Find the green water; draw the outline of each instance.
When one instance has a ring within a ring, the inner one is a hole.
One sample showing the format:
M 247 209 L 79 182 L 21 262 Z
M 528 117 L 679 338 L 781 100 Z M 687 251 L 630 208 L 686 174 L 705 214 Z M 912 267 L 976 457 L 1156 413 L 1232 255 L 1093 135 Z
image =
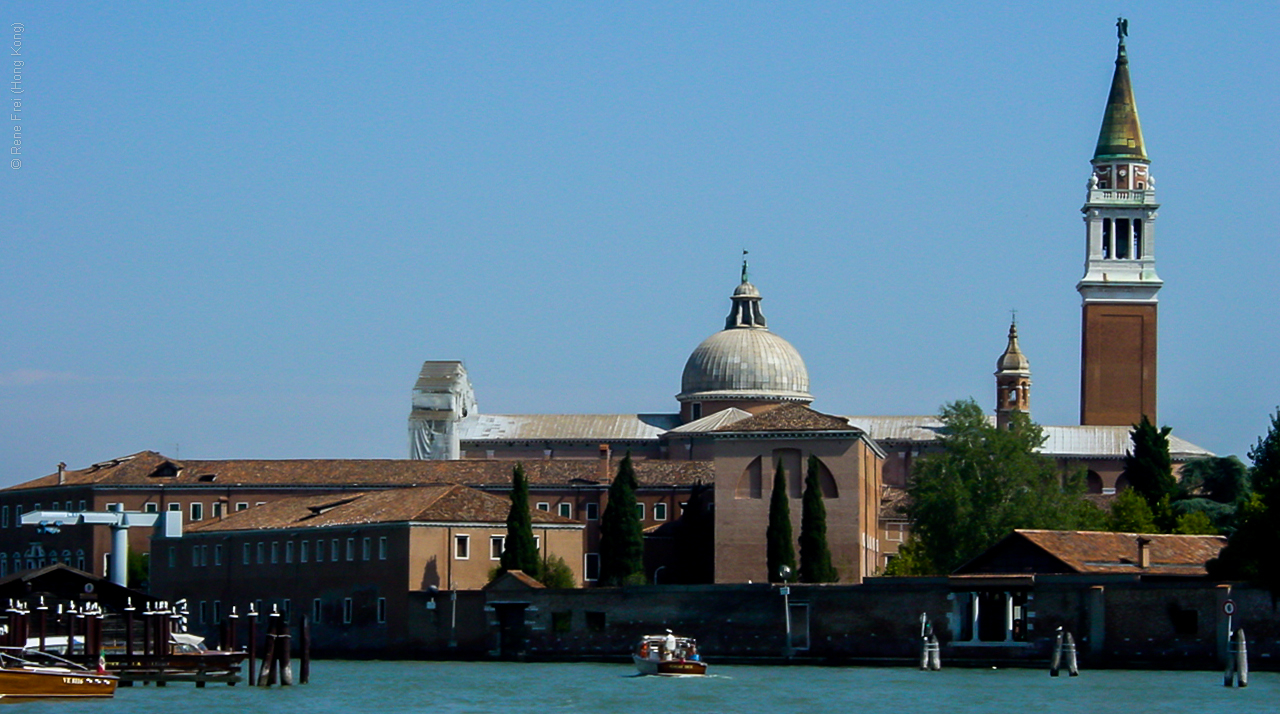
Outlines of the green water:
M 953 669 L 927 673 L 908 668 L 714 666 L 707 678 L 637 677 L 626 664 L 574 664 L 351 662 L 315 662 L 311 685 L 267 690 L 245 687 L 177 685 L 120 689 L 114 700 L 41 702 L 11 705 L 27 712 L 122 714 L 201 714 L 222 712 L 288 714 L 484 712 L 590 712 L 594 714 L 620 714 L 624 712 L 765 712 L 862 713 L 1040 712 L 1200 714 L 1280 711 L 1280 673 L 1254 673 L 1248 689 L 1224 689 L 1221 675 L 1210 672 L 1155 672 L 1109 671 L 1084 672 L 1079 678 L 1050 678 L 1045 671 Z

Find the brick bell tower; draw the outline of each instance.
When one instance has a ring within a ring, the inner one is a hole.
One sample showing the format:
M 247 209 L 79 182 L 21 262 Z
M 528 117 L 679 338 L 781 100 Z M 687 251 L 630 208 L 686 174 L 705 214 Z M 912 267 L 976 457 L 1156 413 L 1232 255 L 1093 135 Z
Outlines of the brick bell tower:
M 1082 297 L 1081 425 L 1129 425 L 1138 423 L 1143 415 L 1156 422 L 1157 352 L 1157 294 L 1162 285 L 1155 266 L 1155 223 L 1158 207 L 1131 83 L 1126 46 L 1127 20 L 1117 20 L 1119 42 L 1114 74 L 1088 183 L 1088 198 L 1082 210 L 1086 227 L 1086 272 L 1076 287 Z

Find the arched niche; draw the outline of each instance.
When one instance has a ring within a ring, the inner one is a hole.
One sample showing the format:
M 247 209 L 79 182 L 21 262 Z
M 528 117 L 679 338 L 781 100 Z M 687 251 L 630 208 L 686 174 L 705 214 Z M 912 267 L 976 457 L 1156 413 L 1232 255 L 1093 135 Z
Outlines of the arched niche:
M 763 470 L 762 457 L 756 456 L 744 470 L 740 476 L 735 489 L 735 499 L 763 499 Z

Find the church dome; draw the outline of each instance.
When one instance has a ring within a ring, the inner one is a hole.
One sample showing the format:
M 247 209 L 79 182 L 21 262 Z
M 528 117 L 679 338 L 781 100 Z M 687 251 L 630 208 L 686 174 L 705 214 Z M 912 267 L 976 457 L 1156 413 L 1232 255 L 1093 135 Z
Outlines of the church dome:
M 744 261 L 742 280 L 732 295 L 732 309 L 726 320 L 725 329 L 707 338 L 693 351 L 684 368 L 681 393 L 676 398 L 682 402 L 706 400 L 744 400 L 770 402 L 811 402 L 807 369 L 798 351 L 786 340 L 769 331 L 760 308 L 761 294 L 747 279 L 746 265 Z
M 1029 361 L 1019 348 L 1016 324 L 1011 324 L 1008 337 L 1008 343 L 1006 349 L 998 359 L 997 364 L 997 373 L 1030 373 Z
M 806 367 L 798 351 L 787 341 L 764 328 L 734 328 L 721 331 L 704 340 L 689 357 L 683 372 L 681 394 L 676 397 L 682 401 L 697 399 L 760 399 L 784 401 L 812 401 L 813 397 L 808 393 L 809 381 Z

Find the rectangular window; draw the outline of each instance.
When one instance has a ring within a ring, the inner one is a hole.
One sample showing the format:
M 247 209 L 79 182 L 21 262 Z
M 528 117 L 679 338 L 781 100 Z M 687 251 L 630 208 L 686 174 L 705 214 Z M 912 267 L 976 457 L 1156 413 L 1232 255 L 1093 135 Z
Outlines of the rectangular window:
M 547 512 L 551 511 L 549 502 L 538 502 L 536 505 L 537 510 Z
M 256 542 L 256 560 L 257 564 L 263 564 L 265 561 L 265 546 L 263 542 Z
M 198 608 L 198 619 L 200 624 L 206 624 L 207 620 L 207 601 L 199 601 Z
M 60 509 L 60 502 L 56 501 L 55 501 L 51 503 L 50 511 L 59 511 Z
M 182 509 L 182 504 L 177 502 L 172 502 L 167 505 L 167 510 L 173 512 L 180 512 Z
M 315 552 L 315 559 L 317 563 L 324 562 L 324 540 L 319 538 L 316 542 Z
M 148 502 L 144 504 L 144 513 L 158 513 L 158 504 L 154 502 Z
M 176 568 L 177 560 L 177 551 L 176 547 L 170 547 L 168 550 L 168 566 L 172 569 Z
M 285 543 L 285 554 L 284 563 L 292 563 L 294 555 L 294 541 L 289 541 Z
M 388 553 L 388 543 L 386 537 L 379 537 L 378 554 L 378 560 L 386 560 Z
M 653 505 L 653 519 L 656 521 L 667 521 L 667 503 L 660 502 Z
M 330 555 L 332 562 L 337 562 L 341 559 L 340 542 L 337 538 L 331 540 Z
M 192 567 L 198 567 L 200 564 L 200 546 L 192 546 L 191 554 L 192 556 Z
M 638 519 L 642 522 L 645 520 L 645 503 L 636 503 Z
M 351 598 L 344 598 L 343 603 L 343 624 L 351 624 L 353 617 L 353 602 Z
M 217 543 L 214 547 L 214 565 L 219 567 L 222 563 L 222 545 Z
M 300 542 L 300 563 L 307 563 L 309 559 L 310 541 L 304 540 Z
M 377 623 L 386 623 L 386 598 L 377 598 Z
M 469 535 L 461 534 L 455 535 L 454 554 L 456 559 L 463 560 L 469 559 Z
M 589 581 L 595 581 L 599 579 L 600 561 L 600 557 L 598 553 L 586 553 L 584 556 L 584 580 Z
M 505 536 L 495 535 L 490 538 L 491 543 L 490 554 L 490 559 L 496 561 L 501 559 L 502 552 L 504 548 Z
M 248 509 L 249 505 L 247 502 L 237 502 L 235 505 L 235 511 L 240 512 Z
M 278 543 L 273 541 L 270 545 L 270 562 L 275 565 L 278 561 Z
M 291 616 L 291 599 L 287 598 L 284 598 L 281 603 L 281 611 L 284 623 L 288 622 Z
M 106 511 L 112 511 L 123 510 L 120 503 L 108 503 L 104 505 Z M 33 510 L 36 511 L 41 511 L 41 504 L 35 503 Z
M 563 502 L 558 505 L 559 516 L 566 518 L 572 518 L 573 508 L 572 504 L 567 502 Z
M 212 509 L 212 517 L 215 519 L 220 519 L 223 517 L 224 505 L 223 501 L 214 501 Z
M 312 608 L 312 621 L 317 624 L 321 622 L 322 607 L 322 603 L 321 599 L 317 598 L 313 599 Z
M 222 623 L 222 615 L 221 602 L 218 600 L 214 600 L 212 606 L 212 620 L 214 624 Z
M 366 561 L 370 560 L 371 556 L 371 539 L 367 537 L 362 539 L 361 548 L 361 560 Z
M 346 545 L 346 560 L 349 562 L 354 561 L 355 557 L 355 538 L 347 538 Z
M 243 543 L 243 564 L 248 566 L 251 562 L 251 545 L 248 543 Z
M 592 502 L 586 504 L 586 519 L 589 521 L 593 521 L 598 520 L 598 510 L 599 508 L 598 503 Z
M 203 520 L 203 503 L 193 502 L 190 505 L 190 513 L 191 521 L 194 522 Z
M 78 501 L 78 510 L 83 513 L 86 509 L 86 503 L 83 499 Z
M 0 508 L 0 527 L 8 528 L 10 525 L 10 506 L 6 505 Z

